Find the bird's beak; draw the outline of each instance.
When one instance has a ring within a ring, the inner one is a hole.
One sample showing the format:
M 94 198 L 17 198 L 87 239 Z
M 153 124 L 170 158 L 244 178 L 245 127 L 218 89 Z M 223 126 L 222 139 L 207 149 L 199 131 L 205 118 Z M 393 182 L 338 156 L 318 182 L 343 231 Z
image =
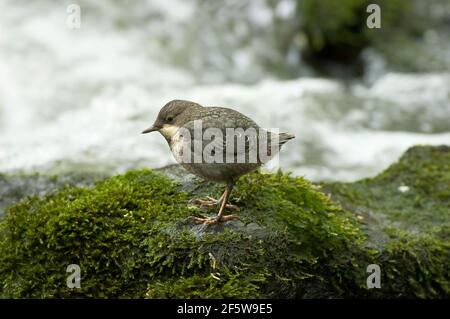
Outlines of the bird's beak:
M 160 130 L 159 129 L 159 127 L 156 127 L 154 124 L 153 126 L 142 131 L 141 133 L 144 134 L 152 132 Z

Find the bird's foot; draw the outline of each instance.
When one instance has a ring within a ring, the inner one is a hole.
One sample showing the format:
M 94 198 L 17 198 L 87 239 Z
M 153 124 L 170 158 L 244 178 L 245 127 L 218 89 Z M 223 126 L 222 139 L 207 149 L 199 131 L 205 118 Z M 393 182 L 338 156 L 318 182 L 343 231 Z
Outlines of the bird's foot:
M 193 199 L 189 201 L 189 204 L 195 205 L 197 206 L 210 208 L 217 207 L 221 203 L 220 201 L 208 196 L 206 200 L 198 199 Z M 229 204 L 227 203 L 225 207 L 225 208 L 237 211 L 239 211 L 239 207 L 235 205 Z
M 233 220 L 239 220 L 239 217 L 235 215 L 224 215 L 220 217 L 222 218 L 213 217 L 215 218 L 207 217 L 202 217 L 192 216 L 190 217 L 194 222 L 198 224 L 209 225 L 219 224 L 219 223 L 228 221 Z

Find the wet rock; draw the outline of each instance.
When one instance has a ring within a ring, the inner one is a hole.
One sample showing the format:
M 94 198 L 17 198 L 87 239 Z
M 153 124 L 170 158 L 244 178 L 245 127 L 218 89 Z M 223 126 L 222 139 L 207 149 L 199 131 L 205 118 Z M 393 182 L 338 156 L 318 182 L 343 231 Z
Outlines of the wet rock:
M 89 187 L 69 186 L 39 196 L 27 197 L 10 207 L 0 221 L 0 297 L 27 298 L 72 298 L 76 297 L 117 298 L 344 298 L 352 297 L 377 298 L 420 297 L 418 298 L 450 297 L 449 263 L 450 258 L 448 208 L 448 147 L 418 147 L 410 150 L 396 163 L 376 177 L 350 184 L 325 184 L 322 189 L 302 178 L 281 173 L 273 174 L 252 173 L 240 179 L 231 198 L 231 203 L 240 206 L 239 220 L 209 227 L 193 223 L 189 216 L 214 215 L 217 209 L 202 210 L 188 204 L 190 198 L 208 195 L 216 197 L 223 191 L 222 186 L 201 181 L 186 173 L 176 165 L 158 171 L 136 170 L 102 180 Z M 79 264 L 82 272 L 80 289 L 67 289 L 67 266 L 71 264 Z M 367 288 L 367 267 L 372 264 L 380 265 L 381 289 Z M 402 193 L 398 191 L 399 185 L 409 185 L 410 191 Z M 332 194 L 333 201 L 322 190 Z M 439 212 L 441 216 L 433 216 L 433 211 Z

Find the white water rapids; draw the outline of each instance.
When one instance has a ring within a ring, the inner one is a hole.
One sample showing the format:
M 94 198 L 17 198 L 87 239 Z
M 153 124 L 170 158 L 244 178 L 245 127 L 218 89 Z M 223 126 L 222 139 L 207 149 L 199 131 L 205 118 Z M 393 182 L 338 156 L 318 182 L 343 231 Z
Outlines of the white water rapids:
M 271 13 L 262 5 L 254 5 L 247 13 L 245 21 L 234 26 L 233 32 L 219 29 L 221 22 L 207 24 L 194 21 L 197 8 L 193 2 L 169 0 L 161 1 L 144 1 L 139 5 L 128 5 L 124 2 L 103 1 L 95 6 L 79 0 L 82 11 L 82 25 L 80 29 L 66 28 L 67 3 L 50 1 L 4 1 L 0 2 L 0 172 L 16 171 L 92 169 L 107 172 L 118 172 L 137 167 L 158 167 L 175 162 L 164 140 L 160 135 L 140 135 L 141 130 L 152 124 L 161 106 L 173 99 L 189 99 L 205 105 L 229 106 L 251 117 L 263 127 L 294 133 L 298 137 L 287 144 L 281 153 L 281 168 L 314 180 L 352 180 L 376 174 L 397 159 L 408 147 L 418 144 L 450 144 L 450 73 L 397 73 L 383 68 L 383 62 L 375 53 L 368 52 L 373 80 L 345 83 L 340 80 L 314 77 L 306 74 L 294 79 L 284 79 L 265 70 L 259 62 L 262 52 L 277 62 L 276 52 L 260 37 L 245 39 L 252 25 L 262 27 L 270 23 Z M 289 17 L 290 1 L 282 1 L 275 14 Z M 245 46 L 236 42 L 240 35 Z

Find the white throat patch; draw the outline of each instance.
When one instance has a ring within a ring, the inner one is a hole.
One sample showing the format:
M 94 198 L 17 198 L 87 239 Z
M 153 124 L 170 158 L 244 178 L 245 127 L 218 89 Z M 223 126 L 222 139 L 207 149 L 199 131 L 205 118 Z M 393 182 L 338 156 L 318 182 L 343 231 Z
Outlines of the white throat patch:
M 164 124 L 162 128 L 159 130 L 160 132 L 165 138 L 170 139 L 174 136 L 179 129 L 180 127 L 173 125 L 168 124 Z

